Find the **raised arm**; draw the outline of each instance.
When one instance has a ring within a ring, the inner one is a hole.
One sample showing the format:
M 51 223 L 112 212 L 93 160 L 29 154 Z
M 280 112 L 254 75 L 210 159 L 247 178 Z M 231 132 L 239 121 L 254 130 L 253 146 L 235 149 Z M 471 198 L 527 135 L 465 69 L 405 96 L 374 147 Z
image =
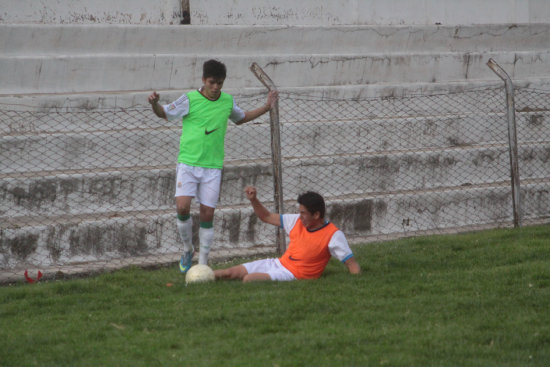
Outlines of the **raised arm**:
M 245 191 L 247 197 L 250 201 L 254 211 L 260 220 L 266 223 L 271 224 L 276 226 L 280 226 L 280 215 L 276 213 L 271 213 L 268 209 L 264 207 L 258 199 L 257 194 L 256 188 L 251 186 L 246 186 Z
M 256 109 L 245 112 L 245 117 L 241 120 L 236 123 L 239 125 L 255 119 L 267 112 L 271 110 L 274 106 L 278 98 L 278 91 L 270 91 L 268 94 L 267 100 L 265 105 Z
M 162 118 L 167 119 L 166 115 L 163 108 L 162 107 L 159 103 L 159 100 L 160 96 L 155 90 L 148 98 L 149 103 L 152 105 L 153 112 L 159 117 Z

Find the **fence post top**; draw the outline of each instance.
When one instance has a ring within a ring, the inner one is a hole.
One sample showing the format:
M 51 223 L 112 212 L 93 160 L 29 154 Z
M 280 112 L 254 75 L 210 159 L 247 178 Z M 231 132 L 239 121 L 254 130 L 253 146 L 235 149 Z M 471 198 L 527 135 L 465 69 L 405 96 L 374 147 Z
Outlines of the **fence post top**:
M 269 91 L 277 89 L 274 82 L 271 79 L 259 65 L 255 62 L 253 62 L 250 67 L 250 69 L 252 72 Z

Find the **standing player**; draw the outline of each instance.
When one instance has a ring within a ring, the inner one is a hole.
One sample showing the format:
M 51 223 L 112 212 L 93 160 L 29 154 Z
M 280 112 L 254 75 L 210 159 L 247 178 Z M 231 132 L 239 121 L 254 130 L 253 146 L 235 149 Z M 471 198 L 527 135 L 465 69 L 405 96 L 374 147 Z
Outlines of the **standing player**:
M 325 203 L 322 196 L 314 192 L 306 192 L 298 197 L 299 214 L 285 214 L 271 213 L 259 202 L 255 187 L 247 186 L 245 190 L 247 196 L 250 201 L 255 213 L 263 222 L 283 228 L 289 236 L 290 242 L 286 251 L 279 259 L 263 259 L 224 269 L 214 271 L 216 279 L 239 279 L 245 282 L 265 280 L 286 281 L 297 279 L 319 279 L 332 255 L 345 264 L 350 273 L 355 274 L 360 273 L 360 266 L 356 261 L 344 235 L 335 225 L 325 220 Z
M 257 118 L 271 109 L 277 100 L 277 92 L 273 91 L 268 93 L 266 105 L 250 111 L 244 111 L 236 105 L 232 96 L 221 91 L 226 75 L 226 66 L 217 60 L 208 60 L 203 65 L 202 88 L 184 94 L 172 103 L 165 105 L 159 104 L 159 93 L 153 92 L 148 99 L 156 116 L 170 121 L 182 118 L 182 129 L 176 174 L 176 194 L 177 226 L 184 248 L 179 265 L 181 273 L 186 273 L 191 266 L 194 253 L 192 242 L 192 219 L 190 212 L 191 201 L 196 195 L 200 205 L 199 219 L 200 223 L 199 236 L 200 247 L 199 256 L 199 264 L 207 265 L 208 258 L 214 235 L 213 223 L 214 213 L 219 197 L 224 156 L 224 141 L 228 119 L 239 125 Z

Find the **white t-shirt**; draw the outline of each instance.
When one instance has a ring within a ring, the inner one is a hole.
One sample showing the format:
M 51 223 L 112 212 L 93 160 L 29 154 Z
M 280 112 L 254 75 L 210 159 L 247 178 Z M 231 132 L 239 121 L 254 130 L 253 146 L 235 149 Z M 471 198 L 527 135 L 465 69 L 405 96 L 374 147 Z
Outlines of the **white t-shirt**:
M 331 256 L 332 256 L 343 262 L 347 261 L 349 258 L 353 257 L 353 254 L 346 239 L 344 234 L 341 230 L 337 230 L 333 235 L 329 243 L 329 249 Z M 295 225 L 300 216 L 299 214 L 280 214 L 281 229 L 282 227 L 288 235 Z
M 186 93 L 185 93 L 176 100 L 166 105 L 162 106 L 166 115 L 167 120 L 170 121 L 177 119 L 181 119 L 189 113 L 189 100 Z M 245 116 L 245 112 L 241 108 L 237 106 L 233 99 L 233 108 L 231 113 L 229 119 L 235 123 L 241 121 Z

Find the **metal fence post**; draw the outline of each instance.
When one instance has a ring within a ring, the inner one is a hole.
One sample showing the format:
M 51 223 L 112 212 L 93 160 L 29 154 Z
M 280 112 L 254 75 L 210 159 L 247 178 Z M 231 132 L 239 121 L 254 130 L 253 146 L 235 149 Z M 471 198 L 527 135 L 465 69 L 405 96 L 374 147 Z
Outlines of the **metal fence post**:
M 521 216 L 520 181 L 519 173 L 518 152 L 516 128 L 515 115 L 514 88 L 511 78 L 497 62 L 491 58 L 487 63 L 488 67 L 500 77 L 505 82 L 507 112 L 508 126 L 509 149 L 511 172 L 511 181 L 513 201 L 513 205 L 514 227 L 521 227 Z
M 272 158 L 272 163 L 274 190 L 274 196 L 275 208 L 278 213 L 284 213 L 284 206 L 282 182 L 282 159 L 280 137 L 280 135 L 278 100 L 270 111 L 271 142 Z M 252 63 L 250 69 L 253 73 L 269 91 L 276 90 L 276 87 L 274 83 L 258 64 Z M 277 228 L 276 241 L 276 245 L 278 253 L 281 254 L 286 250 L 286 243 L 283 231 L 279 228 Z

